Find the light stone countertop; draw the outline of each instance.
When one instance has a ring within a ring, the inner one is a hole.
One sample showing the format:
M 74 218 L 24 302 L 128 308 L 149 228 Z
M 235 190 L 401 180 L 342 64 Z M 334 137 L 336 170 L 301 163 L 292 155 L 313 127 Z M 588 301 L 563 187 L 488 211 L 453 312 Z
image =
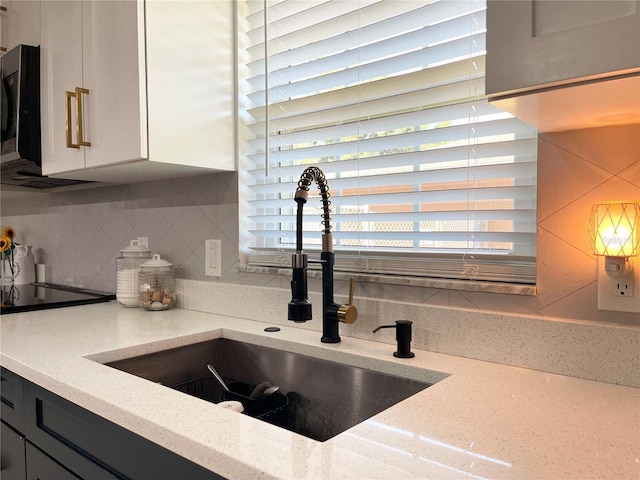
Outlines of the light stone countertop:
M 265 323 L 180 309 L 158 312 L 122 308 L 115 302 L 1 316 L 0 321 L 0 364 L 62 397 L 226 477 L 234 479 L 359 479 L 373 478 L 589 479 L 640 479 L 640 389 L 591 381 L 418 350 L 414 359 L 402 360 L 393 357 L 394 346 L 346 337 L 337 345 L 320 344 L 318 332 L 287 326 L 277 333 L 264 333 Z M 427 381 L 440 382 L 327 441 L 321 443 L 105 366 L 100 363 L 220 337 L 247 341 Z

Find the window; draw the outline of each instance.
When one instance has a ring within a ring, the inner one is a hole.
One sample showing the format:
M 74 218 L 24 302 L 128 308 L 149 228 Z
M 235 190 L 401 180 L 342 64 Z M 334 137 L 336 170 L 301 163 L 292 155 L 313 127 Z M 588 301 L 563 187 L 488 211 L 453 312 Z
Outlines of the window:
M 243 194 L 249 213 L 245 234 L 250 248 L 244 261 L 250 266 L 290 266 L 290 255 L 295 249 L 295 190 L 302 171 L 312 164 L 324 171 L 331 192 L 333 237 L 337 271 L 528 283 L 535 284 L 536 182 L 537 130 L 488 103 L 484 95 L 485 1 L 472 0 L 411 1 L 381 0 L 266 0 L 249 0 L 241 6 L 247 10 L 240 23 L 246 45 L 240 64 L 241 89 L 247 91 L 247 132 Z M 304 213 L 304 251 L 311 254 L 320 249 L 320 201 L 313 186 Z

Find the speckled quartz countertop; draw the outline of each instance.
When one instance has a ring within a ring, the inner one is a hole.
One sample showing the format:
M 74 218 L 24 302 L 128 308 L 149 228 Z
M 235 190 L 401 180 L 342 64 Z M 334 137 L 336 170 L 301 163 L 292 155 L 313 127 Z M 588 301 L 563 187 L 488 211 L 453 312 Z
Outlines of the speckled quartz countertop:
M 0 364 L 23 377 L 99 415 L 228 478 L 329 479 L 401 478 L 582 479 L 640 479 L 640 389 L 613 385 L 418 350 L 414 359 L 402 360 L 392 357 L 394 346 L 344 337 L 341 344 L 321 345 L 317 332 L 285 326 L 277 333 L 264 333 L 265 323 L 180 309 L 151 313 L 108 303 L 1 316 Z M 247 341 L 427 381 L 442 379 L 438 383 L 323 443 L 318 442 L 119 371 L 99 363 L 220 337 Z

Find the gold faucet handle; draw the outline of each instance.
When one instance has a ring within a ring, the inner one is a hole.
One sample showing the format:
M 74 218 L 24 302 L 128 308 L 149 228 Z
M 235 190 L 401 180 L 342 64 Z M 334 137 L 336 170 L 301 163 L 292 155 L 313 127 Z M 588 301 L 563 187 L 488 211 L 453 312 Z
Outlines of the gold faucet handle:
M 357 318 L 357 308 L 353 305 L 353 301 L 355 285 L 355 278 L 351 276 L 350 282 L 349 303 L 345 305 L 341 305 L 338 309 L 337 313 L 338 319 L 341 322 L 351 324 L 355 322 Z

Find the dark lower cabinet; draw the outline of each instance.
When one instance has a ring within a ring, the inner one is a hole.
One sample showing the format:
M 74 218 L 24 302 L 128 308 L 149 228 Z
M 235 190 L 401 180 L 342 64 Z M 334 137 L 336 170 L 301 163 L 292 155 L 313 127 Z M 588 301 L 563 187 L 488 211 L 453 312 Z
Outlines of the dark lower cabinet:
M 22 451 L 22 466 L 26 465 L 26 477 L 24 469 L 14 477 L 6 476 L 2 470 L 1 480 L 68 480 L 82 479 L 89 480 L 137 479 L 172 480 L 218 480 L 222 477 L 150 441 L 13 374 L 2 369 L 2 376 L 11 377 L 14 386 L 20 384 L 11 392 L 20 391 L 19 395 L 12 394 L 11 409 L 3 409 L 2 454 L 5 459 L 5 426 L 12 443 L 10 458 L 14 458 Z M 23 425 L 23 430 L 17 430 L 4 424 L 6 411 L 10 412 L 18 424 Z M 16 398 L 22 403 L 18 409 Z M 11 459 L 11 465 L 18 464 Z
M 0 416 L 1 420 L 0 437 L 0 479 L 5 480 L 25 480 L 26 474 L 25 452 L 23 382 L 22 378 L 5 369 L 0 368 Z
M 26 476 L 25 447 L 25 437 L 10 427 L 4 421 L 0 423 L 0 478 L 3 480 L 25 480 Z
M 50 457 L 28 442 L 26 442 L 26 456 L 29 467 L 28 469 L 27 480 L 78 480 L 80 478 L 61 465 Z
M 24 383 L 23 378 L 10 371 L 0 367 L 0 416 L 3 421 L 15 430 L 19 432 L 24 432 L 24 408 L 23 387 Z

